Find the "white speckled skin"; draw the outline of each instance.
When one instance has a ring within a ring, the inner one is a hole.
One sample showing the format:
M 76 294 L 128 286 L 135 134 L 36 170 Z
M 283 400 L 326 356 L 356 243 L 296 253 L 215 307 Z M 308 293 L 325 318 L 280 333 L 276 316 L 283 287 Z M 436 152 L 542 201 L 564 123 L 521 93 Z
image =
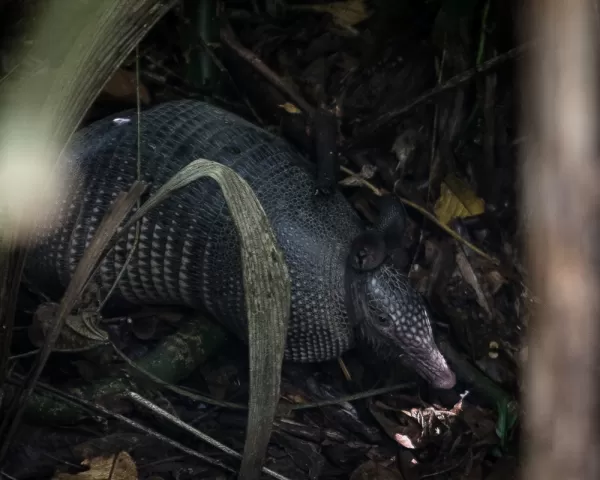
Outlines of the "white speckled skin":
M 141 151 L 143 179 L 151 184 L 150 194 L 186 164 L 198 158 L 206 158 L 230 166 L 249 182 L 265 209 L 287 261 L 292 281 L 292 307 L 285 359 L 302 362 L 332 360 L 354 345 L 356 331 L 387 345 L 387 350 L 400 352 L 405 345 L 401 337 L 385 335 L 376 319 L 383 305 L 380 293 L 386 291 L 387 312 L 392 313 L 400 334 L 411 336 L 409 347 L 417 337 L 422 341 L 422 352 L 436 351 L 428 318 L 420 299 L 397 271 L 374 272 L 369 302 L 372 306 L 373 322 L 355 328 L 349 321 L 344 302 L 345 264 L 351 242 L 364 229 L 361 220 L 339 191 L 330 197 L 315 196 L 316 184 L 308 163 L 285 141 L 228 112 L 202 102 L 183 100 L 155 106 L 141 114 Z M 246 334 L 241 268 L 237 234 L 220 190 L 214 180 L 202 179 L 177 192 L 142 220 L 139 246 L 112 297 L 114 303 L 186 305 L 206 311 L 244 339 Z M 136 178 L 137 129 L 135 112 L 130 111 L 103 119 L 79 131 L 74 138 L 68 153 L 61 160 L 77 171 L 74 197 L 61 204 L 61 225 L 48 233 L 29 255 L 25 271 L 27 277 L 47 292 L 59 292 L 66 286 L 83 251 L 117 193 L 127 190 Z M 123 265 L 135 238 L 132 228 L 101 264 L 97 281 L 103 293 L 109 289 Z

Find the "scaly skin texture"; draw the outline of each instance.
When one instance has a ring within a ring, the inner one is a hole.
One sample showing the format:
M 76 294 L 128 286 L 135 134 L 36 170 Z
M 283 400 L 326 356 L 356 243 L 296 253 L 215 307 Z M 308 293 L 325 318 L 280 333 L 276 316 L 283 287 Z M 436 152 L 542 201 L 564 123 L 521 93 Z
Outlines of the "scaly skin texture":
M 361 220 L 339 191 L 328 197 L 315 195 L 316 185 L 312 170 L 302 156 L 283 140 L 226 111 L 202 102 L 184 100 L 161 104 L 143 112 L 141 118 L 141 146 L 142 180 L 151 183 L 151 194 L 187 163 L 198 158 L 206 158 L 231 167 L 250 184 L 268 216 L 287 262 L 292 283 L 292 303 L 285 358 L 296 362 L 316 362 L 336 358 L 354 345 L 357 332 L 370 344 L 397 356 L 405 353 L 419 364 L 412 365 L 429 380 L 442 386 L 450 384 L 445 362 L 437 358 L 428 317 L 420 298 L 409 286 L 405 277 L 390 268 L 373 272 L 366 284 L 370 317 L 363 325 L 351 325 L 344 301 L 344 280 L 346 260 L 352 240 L 364 230 Z M 211 179 L 201 179 L 174 194 L 142 219 L 138 248 L 111 298 L 113 304 L 159 304 L 186 305 L 209 313 L 244 340 L 247 332 L 238 236 L 219 187 Z M 76 171 L 73 195 L 60 203 L 60 225 L 47 232 L 29 255 L 24 271 L 28 279 L 50 293 L 60 291 L 67 285 L 78 261 L 105 213 L 118 193 L 128 189 L 136 178 L 137 116 L 130 110 L 96 122 L 77 133 L 67 153 L 60 160 L 71 171 Z M 102 263 L 96 281 L 104 294 L 111 287 L 133 244 L 135 228 L 131 228 Z M 382 311 L 398 329 L 392 335 L 377 318 Z M 405 348 L 415 345 L 415 338 L 421 349 Z

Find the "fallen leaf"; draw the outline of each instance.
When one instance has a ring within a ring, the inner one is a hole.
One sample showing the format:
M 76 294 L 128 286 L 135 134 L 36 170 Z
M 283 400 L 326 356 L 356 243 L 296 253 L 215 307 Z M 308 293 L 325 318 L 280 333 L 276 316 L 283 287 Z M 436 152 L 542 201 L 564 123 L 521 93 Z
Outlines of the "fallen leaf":
M 421 445 L 419 445 L 414 443 L 410 436 L 398 433 L 394 435 L 394 438 L 398 444 L 399 444 L 405 448 L 410 449 L 414 449 Z
M 74 315 L 69 315 L 67 318 L 54 347 L 54 351 L 69 352 L 79 352 L 93 349 L 101 345 L 106 344 L 109 338 L 107 332 L 99 327 L 100 317 L 94 312 L 86 311 L 82 311 Z M 47 302 L 40 305 L 34 314 L 32 322 L 28 330 L 29 339 L 36 347 L 41 348 L 49 332 L 53 329 L 56 322 L 59 305 L 51 302 Z
M 304 5 L 294 5 L 289 8 L 296 10 L 311 10 L 331 14 L 335 23 L 342 27 L 352 27 L 368 18 L 372 13 L 366 9 L 365 0 L 348 0 L 324 4 Z
M 447 225 L 452 219 L 472 216 L 482 214 L 485 210 L 485 202 L 475 194 L 465 182 L 453 174 L 449 174 L 442 182 L 440 196 L 436 202 L 434 209 L 435 215 L 442 224 Z
M 110 478 L 113 480 L 137 480 L 138 476 L 135 463 L 131 457 L 127 452 L 122 451 L 118 454 L 107 457 L 96 457 L 89 460 L 87 459 L 80 463 L 84 466 L 89 466 L 88 470 L 76 474 L 62 473 L 58 473 L 53 476 L 53 480 L 103 480 Z
M 287 112 L 291 114 L 298 114 L 302 113 L 300 109 L 299 109 L 293 104 L 289 102 L 286 102 L 286 103 L 278 105 L 279 107 L 284 109 Z

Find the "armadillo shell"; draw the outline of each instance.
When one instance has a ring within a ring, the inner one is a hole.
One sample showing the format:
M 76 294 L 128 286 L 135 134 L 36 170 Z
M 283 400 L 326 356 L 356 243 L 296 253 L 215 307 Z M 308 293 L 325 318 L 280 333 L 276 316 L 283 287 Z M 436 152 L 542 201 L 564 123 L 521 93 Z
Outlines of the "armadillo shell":
M 203 102 L 185 100 L 165 103 L 146 110 L 140 115 L 142 179 L 151 184 L 150 195 L 186 164 L 198 158 L 206 158 L 231 167 L 251 185 L 269 218 L 288 265 L 292 286 L 292 303 L 285 359 L 296 361 L 320 361 L 335 358 L 353 345 L 353 332 L 344 305 L 344 268 L 351 240 L 363 229 L 359 217 L 339 191 L 330 196 L 317 196 L 314 174 L 303 157 L 285 141 L 224 110 Z M 151 304 L 184 305 L 205 311 L 245 340 L 247 329 L 238 236 L 218 184 L 210 179 L 201 179 L 174 194 L 142 220 L 138 248 L 111 298 L 112 305 Z M 136 179 L 137 137 L 137 116 L 133 110 L 102 119 L 77 132 L 67 152 L 60 160 L 71 171 L 77 170 L 72 197 L 60 203 L 60 226 L 45 233 L 28 257 L 25 275 L 44 291 L 57 293 L 66 287 L 83 252 L 110 205 L 119 192 L 126 191 Z M 131 228 L 102 263 L 96 281 L 102 292 L 106 293 L 120 271 L 133 244 L 135 228 Z

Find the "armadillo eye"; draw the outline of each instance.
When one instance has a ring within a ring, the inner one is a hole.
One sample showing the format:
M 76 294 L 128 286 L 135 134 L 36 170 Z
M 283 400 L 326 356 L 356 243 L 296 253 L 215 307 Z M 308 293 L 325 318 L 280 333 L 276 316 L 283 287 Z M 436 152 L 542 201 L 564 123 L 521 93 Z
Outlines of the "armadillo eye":
M 378 316 L 378 322 L 382 325 L 386 325 L 390 322 L 389 321 L 388 317 L 382 316 Z

